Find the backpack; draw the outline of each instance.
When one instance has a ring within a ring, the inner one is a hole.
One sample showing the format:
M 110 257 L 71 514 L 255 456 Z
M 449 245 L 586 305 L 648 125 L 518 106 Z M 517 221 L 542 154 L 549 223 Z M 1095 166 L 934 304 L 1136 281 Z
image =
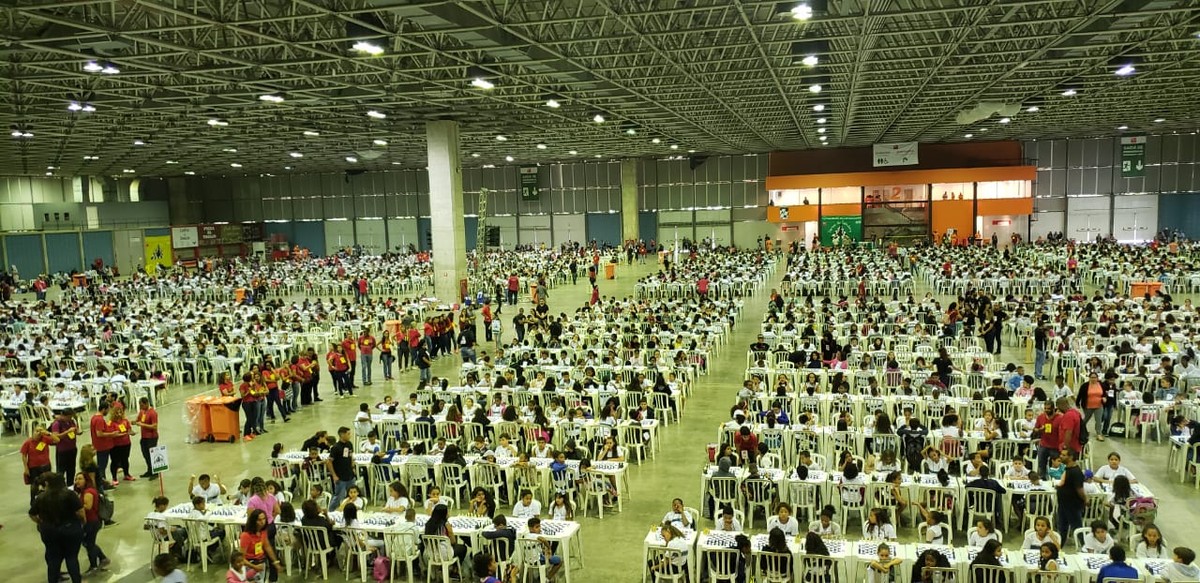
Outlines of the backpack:
M 381 583 L 388 580 L 391 574 L 391 568 L 390 559 L 381 555 L 374 558 L 372 568 L 372 575 L 377 583 Z
M 114 514 L 114 502 L 111 497 L 101 494 L 98 500 L 99 503 L 97 508 L 98 518 L 103 522 L 111 521 Z
M 1124 437 L 1126 433 L 1126 428 L 1125 424 L 1120 422 L 1116 422 L 1111 424 L 1108 431 L 1108 436 L 1113 436 Z

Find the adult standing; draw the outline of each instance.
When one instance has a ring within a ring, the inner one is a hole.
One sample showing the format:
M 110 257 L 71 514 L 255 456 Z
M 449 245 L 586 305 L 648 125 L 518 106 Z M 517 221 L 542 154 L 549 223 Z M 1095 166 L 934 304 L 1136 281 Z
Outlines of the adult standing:
M 377 341 L 369 328 L 365 328 L 360 335 L 357 344 L 358 349 L 361 354 L 362 367 L 360 367 L 362 372 L 362 382 L 364 386 L 372 385 L 372 373 L 374 353 Z
M 938 356 L 934 359 L 932 363 L 936 370 L 937 375 L 944 387 L 950 387 L 950 376 L 953 370 L 953 363 L 945 347 L 943 347 L 939 349 Z
M 516 333 L 518 343 L 523 342 L 526 328 L 526 316 L 523 308 L 519 308 L 518 312 L 513 319 L 514 329 Z
M 415 326 L 410 326 L 407 331 L 407 345 L 409 352 L 409 360 L 404 367 L 405 371 L 410 367 L 419 365 L 418 355 L 418 351 L 422 343 L 421 331 Z
M 139 410 L 134 423 L 141 431 L 139 443 L 142 455 L 146 465 L 146 472 L 140 476 L 144 478 L 151 478 L 156 477 L 151 465 L 150 450 L 158 445 L 159 436 L 158 431 L 158 414 L 150 405 L 148 398 L 142 396 L 139 400 Z
M 1062 417 L 1059 427 L 1061 438 L 1061 449 L 1068 449 L 1076 459 L 1080 456 L 1083 438 L 1082 434 L 1084 427 L 1082 423 L 1082 417 L 1077 409 L 1073 408 L 1069 398 L 1064 397 L 1058 400 L 1057 407 Z
M 348 388 L 349 384 L 346 379 L 347 374 L 350 369 L 350 361 L 343 352 L 343 345 L 334 343 L 326 356 L 326 359 L 333 382 L 334 387 L 337 392 L 339 398 L 344 397 L 344 393 L 348 392 L 353 395 L 352 389 Z
M 82 545 L 86 549 L 89 562 L 88 575 L 108 566 L 110 561 L 97 543 L 97 538 L 102 525 L 99 515 L 100 495 L 94 484 L 87 474 L 81 473 L 76 475 L 73 484 L 84 510 L 83 538 Z
M 490 300 L 485 300 L 481 309 L 481 314 L 484 326 L 485 336 L 485 341 L 493 341 L 491 324 L 493 317 Z
M 383 373 L 385 381 L 393 379 L 393 362 L 395 361 L 394 350 L 394 343 L 391 338 L 391 333 L 385 329 L 381 332 L 381 337 L 379 341 L 380 359 Z
M 357 387 L 354 383 L 357 366 L 358 355 L 357 348 L 357 341 L 353 338 L 351 333 L 347 332 L 341 344 L 343 354 L 349 363 L 348 374 L 344 381 L 345 388 L 351 391 Z
M 243 437 L 245 441 L 250 441 L 255 437 L 257 430 L 258 406 L 258 398 L 253 388 L 251 372 L 243 373 L 242 382 L 239 386 L 239 390 L 241 397 L 241 403 L 245 418 L 243 429 Z M 100 470 L 103 472 L 103 465 Z
M 1049 462 L 1052 456 L 1058 456 L 1062 448 L 1060 427 L 1061 417 L 1058 413 L 1055 403 L 1048 401 L 1044 403 L 1044 412 L 1039 415 L 1035 422 L 1034 435 L 1038 436 L 1038 465 L 1037 469 L 1040 476 L 1045 476 Z
M 342 425 L 338 431 L 339 441 L 330 448 L 330 454 L 326 462 L 334 482 L 334 493 L 329 506 L 330 511 L 337 509 L 342 500 L 346 498 L 348 488 L 356 483 L 356 477 L 354 463 L 354 448 L 351 442 L 351 429 Z
M 74 482 L 74 478 L 76 471 L 78 425 L 74 419 L 74 412 L 68 409 L 58 414 L 56 419 L 50 426 L 50 432 L 57 437 L 55 466 L 57 473 L 64 475 L 66 481 Z
M 319 381 L 321 368 L 320 364 L 320 360 L 314 348 L 310 347 L 307 352 L 305 359 L 306 359 L 305 367 L 308 374 L 307 378 L 308 390 L 312 396 L 312 403 L 324 401 L 319 396 Z
M 423 345 L 418 345 L 415 351 L 413 358 L 419 370 L 420 377 L 419 378 L 420 382 L 427 383 L 431 380 L 431 370 L 432 358 L 427 348 Z
M 82 579 L 77 555 L 84 538 L 83 523 L 85 516 L 82 503 L 77 495 L 67 489 L 65 481 L 61 475 L 50 473 L 40 477 L 46 488 L 34 501 L 28 515 L 38 526 L 39 533 L 45 548 L 45 559 L 47 567 L 47 583 L 56 583 L 60 582 L 60 571 L 65 561 L 69 577 L 72 583 L 81 583 Z
M 1085 382 L 1080 385 L 1075 401 L 1076 406 L 1084 410 L 1082 426 L 1086 427 L 1089 420 L 1094 420 L 1094 428 L 1097 440 L 1101 441 L 1105 439 L 1103 433 L 1101 412 L 1105 405 L 1105 388 L 1096 372 L 1091 372 Z
M 97 412 L 89 419 L 91 442 L 96 452 L 96 461 L 98 469 L 96 476 L 97 480 L 103 480 L 108 483 L 106 477 L 113 444 L 108 426 L 107 417 L 110 406 L 106 399 L 101 399 Z M 118 484 L 114 481 L 110 485 L 115 486 Z
M 1086 502 L 1086 494 L 1084 490 L 1084 477 L 1083 472 L 1077 462 L 1075 454 L 1071 450 L 1064 448 L 1060 453 L 1060 460 L 1065 467 L 1064 475 L 1056 485 L 1058 524 L 1058 529 L 1061 539 L 1065 541 L 1073 534 L 1075 529 L 1082 527 L 1083 514 Z
M 519 277 L 515 274 L 513 274 L 508 277 L 507 284 L 507 301 L 510 306 L 516 305 L 520 282 Z
M 34 429 L 33 433 L 22 445 L 20 449 L 22 460 L 24 480 L 30 487 L 30 503 L 34 501 L 38 493 L 39 484 L 38 479 L 41 475 L 51 472 L 50 451 L 52 445 L 59 440 L 42 425 L 38 424 Z
M 114 484 L 118 481 L 118 471 L 124 472 L 124 481 L 134 481 L 138 479 L 130 474 L 129 460 L 131 445 L 132 425 L 125 415 L 125 409 L 123 405 L 118 405 L 111 408 L 108 429 L 112 436 L 111 464 L 110 469 Z
M 1044 366 L 1047 359 L 1048 351 L 1049 339 L 1046 327 L 1044 323 L 1039 323 L 1034 332 L 1035 364 L 1035 376 L 1037 380 L 1045 380 L 1043 373 Z

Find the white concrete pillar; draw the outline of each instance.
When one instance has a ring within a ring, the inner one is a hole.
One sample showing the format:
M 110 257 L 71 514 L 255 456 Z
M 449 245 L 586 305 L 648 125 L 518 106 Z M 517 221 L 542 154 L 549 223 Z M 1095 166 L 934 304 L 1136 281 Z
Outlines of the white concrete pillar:
M 623 159 L 620 168 L 621 190 L 621 202 L 622 240 L 637 240 L 639 236 L 639 225 L 637 179 L 638 159 Z
M 427 121 L 428 172 L 430 191 L 430 224 L 432 236 L 434 276 L 434 288 L 436 297 L 444 302 L 455 303 L 461 302 L 460 281 L 465 280 L 467 276 L 462 178 L 460 155 L 459 124 L 452 121 Z

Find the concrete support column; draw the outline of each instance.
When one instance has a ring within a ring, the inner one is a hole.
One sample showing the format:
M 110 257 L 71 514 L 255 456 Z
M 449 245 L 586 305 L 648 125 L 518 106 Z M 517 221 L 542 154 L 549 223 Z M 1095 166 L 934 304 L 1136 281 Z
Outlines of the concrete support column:
M 187 181 L 181 177 L 167 178 L 168 206 L 170 224 L 177 225 L 191 224 L 197 222 L 191 215 L 187 193 Z
M 639 225 L 637 179 L 638 159 L 623 159 L 620 168 L 621 190 L 621 206 L 622 240 L 637 240 L 639 236 Z
M 430 225 L 432 236 L 435 297 L 449 303 L 461 303 L 460 281 L 467 279 L 464 215 L 459 130 L 459 123 L 450 121 L 430 121 L 426 125 L 430 198 Z

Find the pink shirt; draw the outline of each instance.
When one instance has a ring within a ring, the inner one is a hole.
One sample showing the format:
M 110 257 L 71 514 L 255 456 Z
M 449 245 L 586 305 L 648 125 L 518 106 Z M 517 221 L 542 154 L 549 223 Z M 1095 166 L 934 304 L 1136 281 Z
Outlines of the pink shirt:
M 268 524 L 273 523 L 275 518 L 275 508 L 277 501 L 273 495 L 269 494 L 263 494 L 261 498 L 259 495 L 252 496 L 246 501 L 247 513 L 257 509 L 262 510 L 266 515 Z

